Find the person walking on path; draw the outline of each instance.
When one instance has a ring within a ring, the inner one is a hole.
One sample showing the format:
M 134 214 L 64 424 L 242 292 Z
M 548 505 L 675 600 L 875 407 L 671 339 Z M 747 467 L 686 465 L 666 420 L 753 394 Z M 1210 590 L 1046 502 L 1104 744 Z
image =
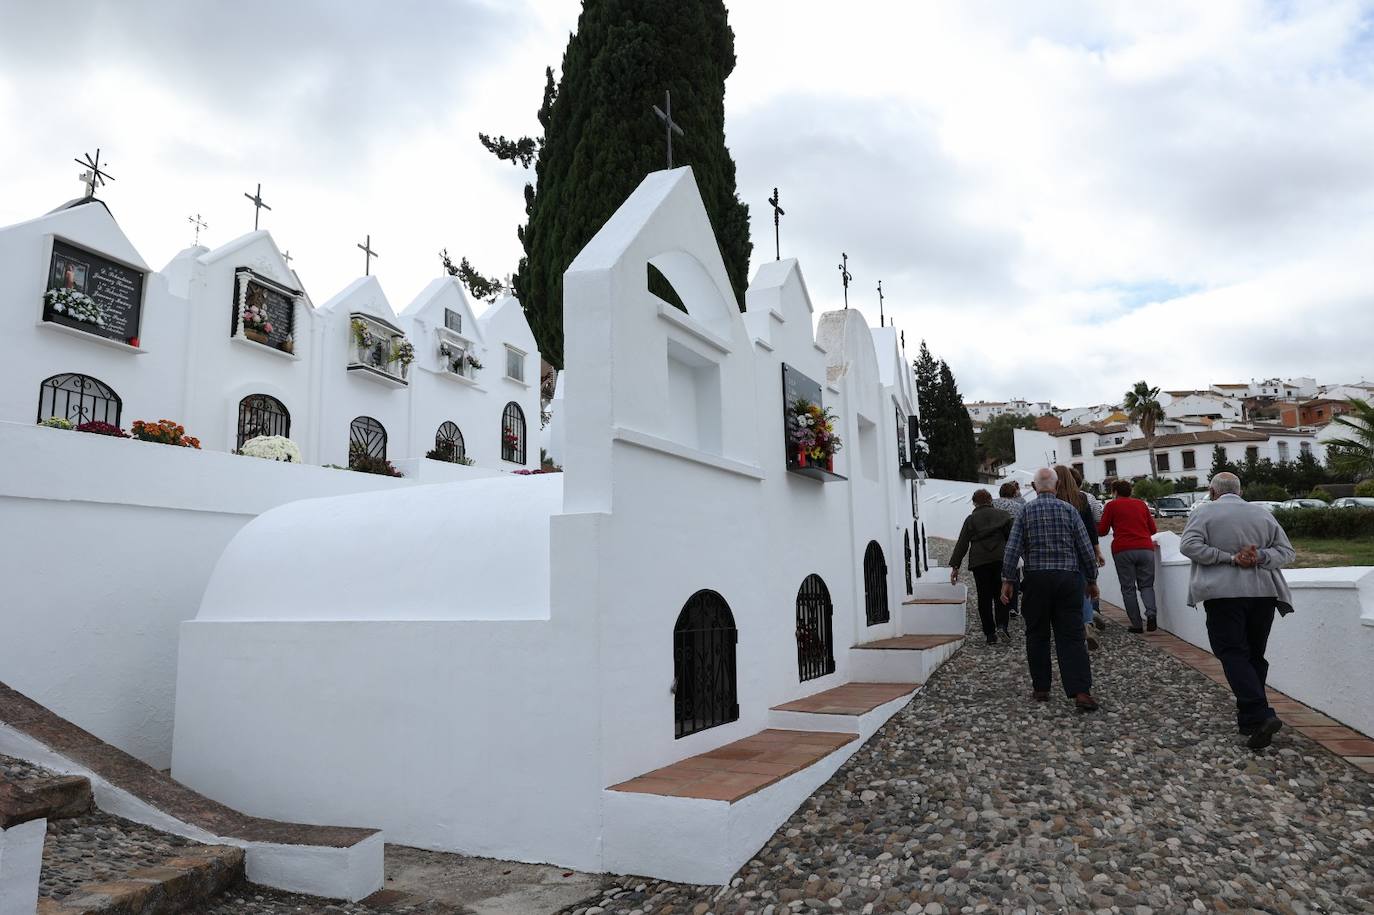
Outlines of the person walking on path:
M 1105 565 L 1100 549 L 1097 522 L 1092 512 L 1091 505 L 1087 494 L 1080 490 L 1074 473 L 1065 465 L 1057 465 L 1054 469 L 1057 475 L 1056 494 L 1058 498 L 1073 507 L 1079 514 L 1090 541 L 1093 554 L 1098 567 Z M 1084 595 L 1081 607 L 1085 627 L 1093 623 L 1096 612 L 1094 596 L 1089 596 L 1086 592 L 1086 577 L 1084 584 Z M 1096 650 L 1100 647 L 1096 636 L 1085 629 L 1087 647 L 1092 650 Z
M 1086 649 L 1082 609 L 1084 593 L 1097 594 L 1097 570 L 1089 534 L 1077 509 L 1055 497 L 1058 475 L 1048 467 L 1036 471 L 1032 485 L 1038 495 L 1013 523 L 1002 563 L 1002 599 L 1008 602 L 1019 567 L 1024 561 L 1024 586 L 1021 614 L 1026 626 L 1026 652 L 1035 701 L 1048 701 L 1051 682 L 1050 637 L 1053 633 L 1063 689 L 1081 712 L 1095 711 L 1099 705 L 1090 692 L 1092 684 L 1091 663 Z
M 1008 639 L 1008 602 L 1002 600 L 999 593 L 1000 573 L 1007 540 L 1013 520 L 1010 514 L 993 506 L 993 499 L 986 489 L 978 489 L 972 496 L 974 508 L 963 524 L 950 560 L 950 583 L 956 585 L 960 566 L 967 554 L 969 568 L 975 580 L 978 611 L 988 645 L 996 644 L 998 631 Z
M 1020 492 L 1019 482 L 1012 480 L 1002 483 L 999 489 L 999 496 L 993 500 L 993 506 L 1006 512 L 1014 519 L 1019 516 L 1026 503 Z M 1021 589 L 1021 585 L 1019 579 L 1013 583 L 1012 596 L 1010 601 L 1007 605 L 1008 618 L 1019 616 L 1018 606 Z
M 1089 528 L 1090 532 L 1095 531 L 1096 526 L 1100 523 L 1103 511 L 1103 503 L 1091 492 L 1084 488 L 1084 476 L 1078 466 L 1072 466 L 1071 471 L 1075 482 L 1091 510 L 1093 521 Z M 1100 598 L 1092 598 L 1092 623 L 1097 630 L 1105 630 L 1106 626 L 1105 620 L 1100 613 Z M 1099 566 L 1104 565 L 1099 552 Z
M 1105 506 L 1098 525 L 1098 535 L 1113 534 L 1111 551 L 1121 588 L 1125 609 L 1130 621 L 1129 632 L 1136 634 L 1157 630 L 1157 609 L 1154 589 L 1155 557 L 1153 536 L 1158 530 L 1146 502 L 1131 496 L 1132 484 L 1125 480 L 1116 480 L 1113 484 L 1114 497 Z M 1145 618 L 1142 622 L 1139 605 L 1141 601 L 1145 606 Z
M 1191 514 L 1179 542 L 1182 554 L 1192 561 L 1188 601 L 1191 607 L 1201 602 L 1205 608 L 1208 637 L 1213 654 L 1219 659 L 1236 700 L 1238 727 L 1252 750 L 1267 747 L 1282 725 L 1266 696 L 1268 663 L 1264 655 L 1276 610 L 1280 615 L 1292 612 L 1292 598 L 1281 569 L 1296 557 L 1285 531 L 1269 511 L 1240 498 L 1241 481 L 1235 474 L 1223 472 L 1212 477 L 1209 487 L 1210 504 Z

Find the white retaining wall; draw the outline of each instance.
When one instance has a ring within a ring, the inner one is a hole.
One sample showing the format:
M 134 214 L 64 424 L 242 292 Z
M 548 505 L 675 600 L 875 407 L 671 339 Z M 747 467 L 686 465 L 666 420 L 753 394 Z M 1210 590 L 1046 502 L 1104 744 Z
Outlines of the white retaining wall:
M 0 536 L 0 580 L 5 581 L 5 598 L 0 603 L 0 679 L 119 748 L 161 769 L 170 765 L 179 622 L 194 617 L 210 573 L 223 548 L 248 521 L 269 508 L 299 499 L 497 475 L 495 471 L 418 459 L 404 463 L 405 479 L 272 461 L 0 421 Z M 259 587 L 270 590 L 274 583 L 265 575 Z

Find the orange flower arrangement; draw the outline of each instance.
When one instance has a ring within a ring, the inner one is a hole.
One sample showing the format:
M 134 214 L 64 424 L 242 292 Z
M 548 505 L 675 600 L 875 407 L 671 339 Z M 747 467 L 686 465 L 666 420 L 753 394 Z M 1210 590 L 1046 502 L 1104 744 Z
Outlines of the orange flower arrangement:
M 143 441 L 200 449 L 200 443 L 196 437 L 186 435 L 184 427 L 176 422 L 163 418 L 155 423 L 138 420 L 133 423 L 131 430 L 133 438 Z

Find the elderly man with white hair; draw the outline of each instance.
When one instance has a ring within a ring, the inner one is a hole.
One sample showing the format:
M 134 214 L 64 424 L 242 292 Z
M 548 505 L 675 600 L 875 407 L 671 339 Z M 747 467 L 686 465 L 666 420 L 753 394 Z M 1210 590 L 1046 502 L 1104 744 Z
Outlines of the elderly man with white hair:
M 1002 601 L 1009 604 L 1019 565 L 1024 563 L 1022 615 L 1025 626 L 1027 658 L 1035 701 L 1048 701 L 1051 686 L 1050 637 L 1053 633 L 1063 689 L 1080 711 L 1093 712 L 1099 705 L 1091 694 L 1092 674 L 1086 643 L 1082 611 L 1086 580 L 1086 594 L 1096 598 L 1098 567 L 1089 535 L 1078 509 L 1055 497 L 1058 476 L 1051 468 L 1040 468 L 1031 482 L 1038 496 L 1015 518 L 1004 553 L 1002 571 Z
M 1290 592 L 1280 569 L 1296 557 L 1285 531 L 1270 512 L 1241 498 L 1241 481 L 1234 473 L 1216 473 L 1209 485 L 1211 500 L 1191 515 L 1180 540 L 1181 553 L 1192 561 L 1188 605 L 1204 604 L 1209 641 L 1214 655 L 1219 659 L 1236 700 L 1238 725 L 1250 748 L 1258 750 L 1268 746 L 1282 725 L 1266 696 L 1267 663 L 1265 652 L 1276 609 L 1281 615 L 1293 611 Z

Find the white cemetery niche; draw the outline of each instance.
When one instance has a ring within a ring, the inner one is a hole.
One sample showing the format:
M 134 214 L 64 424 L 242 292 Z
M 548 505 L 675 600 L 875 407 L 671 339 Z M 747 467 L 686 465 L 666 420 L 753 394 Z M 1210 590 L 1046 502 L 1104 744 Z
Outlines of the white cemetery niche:
M 483 440 L 482 449 L 495 448 L 495 459 L 488 465 L 500 470 L 537 469 L 540 465 L 539 447 L 541 427 L 540 380 L 541 356 L 520 302 L 512 296 L 504 295 L 493 303 L 487 304 L 479 311 L 477 318 L 486 346 L 487 359 L 480 374 L 486 376 L 483 383 L 488 389 L 488 409 L 479 432 Z M 509 459 L 514 456 L 501 448 L 504 414 L 513 404 L 523 421 L 523 462 Z
M 416 349 L 416 360 L 409 375 L 414 421 L 412 456 L 424 461 L 428 453 L 469 460 L 480 466 L 495 467 L 500 455 L 498 432 L 501 404 L 494 405 L 485 367 L 489 359 L 482 328 L 457 278 L 447 277 L 433 280 L 402 313 L 400 321 Z M 480 371 L 471 365 L 473 359 L 484 366 Z M 453 444 L 439 445 L 441 428 L 445 441 Z

